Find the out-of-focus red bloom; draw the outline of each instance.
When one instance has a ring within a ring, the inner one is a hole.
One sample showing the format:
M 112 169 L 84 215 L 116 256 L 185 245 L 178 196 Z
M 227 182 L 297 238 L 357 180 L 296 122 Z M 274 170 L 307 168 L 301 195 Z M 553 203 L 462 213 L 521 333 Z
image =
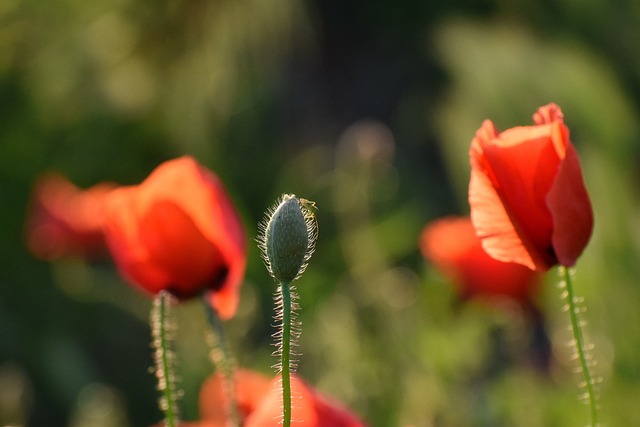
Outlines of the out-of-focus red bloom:
M 291 377 L 292 411 L 292 425 L 311 427 L 362 427 L 366 425 L 340 403 L 314 390 L 295 375 Z M 244 427 L 278 427 L 281 423 L 282 405 L 280 385 L 280 377 L 278 376 L 272 381 L 269 394 L 265 395 L 256 408 L 246 419 Z
M 500 133 L 496 129 L 491 121 L 486 120 L 477 132 L 470 149 L 471 176 L 469 188 L 469 199 L 472 221 L 486 251 L 493 257 L 503 261 L 520 263 L 530 268 L 545 271 L 554 265 L 573 266 L 589 241 L 593 226 L 593 216 L 591 204 L 584 183 L 578 155 L 569 138 L 569 130 L 564 124 L 562 111 L 556 104 L 549 104 L 538 109 L 534 116 L 535 125 L 515 127 Z
M 102 229 L 103 210 L 105 198 L 116 185 L 106 183 L 97 185 L 86 190 L 81 190 L 62 176 L 57 174 L 47 174 L 38 179 L 35 185 L 26 222 L 26 242 L 29 249 L 36 257 L 49 261 L 69 256 L 91 257 L 103 253 L 105 245 Z
M 182 421 L 178 422 L 178 427 L 224 427 L 226 424 L 220 424 L 204 420 L 202 421 Z M 154 427 L 166 427 L 165 422 L 160 422 L 152 426 Z
M 427 225 L 422 232 L 420 242 L 420 248 L 424 257 L 451 280 L 452 284 L 457 287 L 460 294 L 463 298 L 505 296 L 521 302 L 528 302 L 538 287 L 540 280 L 540 273 L 517 263 L 508 263 L 496 260 L 488 255 L 482 247 L 480 239 L 476 235 L 471 220 L 467 217 L 455 217 L 451 216 L 436 220 Z
M 107 200 L 104 228 L 109 248 L 121 273 L 133 282 L 152 294 L 165 290 L 181 299 L 190 298 L 204 291 L 209 291 L 208 300 L 222 319 L 232 318 L 237 308 L 240 284 L 243 278 L 246 264 L 246 245 L 244 231 L 239 217 L 219 178 L 190 157 L 182 157 L 160 164 L 140 185 L 118 188 L 112 192 Z
M 245 427 L 278 427 L 281 423 L 282 407 L 280 377 L 278 376 L 271 380 L 262 374 L 247 370 L 237 370 L 235 379 L 236 395 L 241 425 Z M 292 425 L 315 427 L 362 427 L 366 425 L 340 404 L 314 390 L 294 375 L 291 379 L 292 397 Z M 222 377 L 217 373 L 208 379 L 203 385 L 200 392 L 199 408 L 201 416 L 199 421 L 181 423 L 179 427 L 226 427 L 226 405 Z
M 200 421 L 180 422 L 179 427 L 228 427 L 226 396 L 222 374 L 216 373 L 208 378 L 203 384 L 200 391 L 199 401 Z M 270 378 L 260 373 L 245 369 L 237 369 L 235 373 L 235 384 L 236 400 L 241 426 L 246 417 L 253 412 L 263 397 L 269 393 L 272 387 Z M 162 422 L 153 427 L 165 427 Z
M 253 371 L 244 369 L 240 369 L 235 371 L 235 388 L 237 405 L 240 419 L 243 420 L 251 413 L 255 410 L 263 397 L 268 394 L 271 389 L 271 382 L 268 377 L 260 373 Z M 207 379 L 201 388 L 199 398 L 200 419 L 204 421 L 216 426 L 225 427 L 227 423 L 227 407 L 223 379 L 220 374 L 215 374 Z

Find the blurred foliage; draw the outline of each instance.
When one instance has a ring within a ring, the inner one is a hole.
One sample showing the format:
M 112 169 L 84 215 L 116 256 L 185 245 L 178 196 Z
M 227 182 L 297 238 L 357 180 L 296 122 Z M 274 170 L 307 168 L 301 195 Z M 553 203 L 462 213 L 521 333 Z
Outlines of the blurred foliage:
M 110 264 L 67 260 L 49 264 L 34 260 L 23 245 L 23 222 L 35 177 L 48 170 L 59 170 L 81 187 L 108 180 L 124 184 L 139 182 L 162 160 L 189 153 L 221 175 L 240 210 L 251 238 L 265 209 L 284 191 L 317 201 L 320 232 L 316 253 L 298 287 L 302 309 L 301 375 L 355 410 L 372 426 L 584 426 L 588 411 L 576 400 L 579 393 L 565 349 L 566 327 L 552 271 L 539 303 L 543 323 L 533 324 L 516 312 L 460 303 L 442 276 L 421 259 L 417 248 L 418 234 L 427 221 L 449 213 L 467 213 L 468 147 L 476 129 L 488 117 L 501 129 L 530 122 L 535 108 L 552 100 L 561 106 L 579 152 L 596 214 L 596 232 L 577 268 L 576 285 L 586 299 L 588 328 L 600 364 L 602 417 L 607 425 L 640 425 L 640 358 L 640 262 L 640 222 L 638 180 L 640 84 L 640 4 L 630 1 L 429 1 L 381 2 L 218 0 L 117 0 L 108 2 L 6 0 L 0 3 L 0 217 L 4 225 L 0 250 L 0 425 L 57 426 L 147 426 L 159 420 L 149 344 L 148 299 L 123 283 Z M 273 284 L 252 244 L 239 315 L 228 323 L 229 338 L 241 365 L 270 373 Z M 197 419 L 197 390 L 212 369 L 204 342 L 205 321 L 201 302 L 190 302 L 178 308 L 180 374 L 185 395 L 181 403 L 185 419 Z M 551 341 L 553 353 L 547 367 L 536 362 L 540 333 Z

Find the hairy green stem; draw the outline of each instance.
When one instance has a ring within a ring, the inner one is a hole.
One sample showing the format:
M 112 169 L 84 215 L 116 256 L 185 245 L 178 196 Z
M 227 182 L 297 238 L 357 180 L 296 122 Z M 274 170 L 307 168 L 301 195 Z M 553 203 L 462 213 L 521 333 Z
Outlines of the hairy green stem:
M 223 387 L 226 398 L 227 421 L 227 425 L 233 427 L 240 427 L 239 416 L 237 406 L 234 366 L 235 362 L 225 336 L 223 324 L 216 311 L 210 305 L 205 298 L 204 303 L 207 316 L 213 335 L 211 357 L 217 369 L 221 371 L 223 376 Z
M 290 285 L 290 281 L 283 281 L 280 285 L 282 300 L 282 310 L 281 347 L 280 351 L 281 355 L 282 400 L 283 406 L 283 419 L 282 423 L 283 427 L 289 427 L 291 422 L 291 339 L 292 317 L 292 303 Z
M 155 297 L 151 313 L 151 321 L 155 362 L 156 366 L 156 376 L 158 380 L 158 388 L 162 393 L 159 403 L 160 408 L 163 412 L 165 417 L 164 421 L 166 427 L 176 427 L 178 420 L 178 414 L 176 398 L 177 394 L 175 388 L 176 377 L 173 371 L 174 361 L 174 355 L 171 347 L 174 331 L 174 326 L 169 316 L 172 303 L 172 296 L 163 290 Z
M 569 314 L 573 336 L 573 341 L 583 377 L 586 390 L 586 395 L 591 414 L 591 427 L 599 427 L 598 414 L 598 408 L 596 392 L 594 386 L 594 381 L 590 369 L 590 362 L 591 358 L 588 355 L 581 324 L 578 318 L 578 314 L 580 309 L 577 305 L 577 300 L 574 293 L 570 269 L 565 267 L 560 267 L 560 272 L 565 286 L 565 292 L 566 308 Z

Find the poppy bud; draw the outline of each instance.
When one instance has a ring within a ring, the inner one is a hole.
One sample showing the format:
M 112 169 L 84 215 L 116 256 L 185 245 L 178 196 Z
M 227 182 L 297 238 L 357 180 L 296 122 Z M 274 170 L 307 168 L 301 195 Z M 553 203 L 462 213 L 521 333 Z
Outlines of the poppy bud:
M 257 240 L 264 260 L 270 275 L 277 281 L 291 281 L 297 279 L 303 273 L 314 250 L 317 234 L 317 227 L 313 209 L 315 205 L 311 202 L 299 198 L 291 194 L 284 194 L 277 205 L 267 211 L 265 220 L 259 225 L 260 233 Z

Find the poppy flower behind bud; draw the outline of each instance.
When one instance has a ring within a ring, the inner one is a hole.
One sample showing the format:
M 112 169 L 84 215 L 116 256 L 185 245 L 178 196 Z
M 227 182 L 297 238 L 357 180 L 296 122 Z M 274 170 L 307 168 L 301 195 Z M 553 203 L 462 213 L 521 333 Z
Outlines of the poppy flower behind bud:
M 271 276 L 278 282 L 295 280 L 303 273 L 314 250 L 317 236 L 317 226 L 315 218 L 315 204 L 304 199 L 300 199 L 291 194 L 284 194 L 274 207 L 268 210 L 264 221 L 259 224 L 260 233 L 257 239 L 264 261 Z
M 270 378 L 258 372 L 242 368 L 236 370 L 234 374 L 235 382 L 235 398 L 238 408 L 240 420 L 244 420 L 249 414 L 253 412 L 265 395 L 271 391 L 271 383 Z M 220 373 L 216 373 L 208 378 L 202 385 L 200 390 L 199 401 L 200 416 L 202 420 L 210 422 L 220 427 L 227 427 L 226 401 L 227 397 L 224 388 L 224 379 Z
M 120 188 L 111 194 L 106 207 L 105 232 L 110 250 L 117 265 L 123 275 L 148 292 L 156 294 L 164 290 L 181 299 L 193 297 L 204 291 L 209 291 L 207 298 L 222 319 L 229 319 L 235 314 L 246 263 L 245 235 L 238 215 L 219 178 L 190 157 L 183 157 L 160 164 L 140 185 Z
M 356 415 L 352 413 L 340 403 L 320 393 L 309 386 L 301 379 L 293 375 L 291 379 L 293 400 L 293 409 L 292 426 L 323 427 L 364 427 L 365 425 Z M 265 394 L 254 410 L 246 418 L 245 427 L 277 427 L 281 425 L 280 414 L 282 403 L 278 385 L 281 380 L 279 376 L 272 381 L 269 393 Z
M 562 111 L 556 104 L 549 104 L 538 109 L 534 117 L 535 125 L 515 127 L 499 133 L 491 121 L 486 120 L 477 132 L 470 149 L 471 176 L 469 187 L 469 200 L 472 222 L 488 254 L 501 261 L 520 263 L 532 269 L 544 271 L 557 264 L 569 267 L 574 265 L 588 242 L 593 228 L 593 212 L 587 191 L 585 187 L 578 155 L 569 138 L 569 131 L 564 123 Z
M 239 369 L 235 374 L 236 396 L 242 420 L 241 425 L 248 427 L 277 427 L 280 423 L 282 402 L 278 385 L 281 380 L 280 376 L 271 379 L 257 372 L 244 369 Z M 292 387 L 295 397 L 293 426 L 321 427 L 365 427 L 364 423 L 353 413 L 341 403 L 317 391 L 297 376 L 292 376 Z M 179 424 L 180 427 L 224 427 L 228 425 L 224 414 L 225 398 L 223 390 L 222 377 L 218 374 L 214 374 L 205 381 L 200 391 L 199 404 L 201 420 L 194 422 L 184 422 Z M 153 427 L 161 427 L 160 423 Z

